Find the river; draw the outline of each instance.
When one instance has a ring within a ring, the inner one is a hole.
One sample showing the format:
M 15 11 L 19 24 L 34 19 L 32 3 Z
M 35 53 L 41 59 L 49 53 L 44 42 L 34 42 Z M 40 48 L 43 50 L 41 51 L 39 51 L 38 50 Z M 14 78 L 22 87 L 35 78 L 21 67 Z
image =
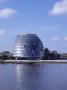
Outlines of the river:
M 44 63 L 46 64 L 0 64 L 0 90 L 67 90 L 67 64 L 60 64 L 56 63 L 58 64 Z

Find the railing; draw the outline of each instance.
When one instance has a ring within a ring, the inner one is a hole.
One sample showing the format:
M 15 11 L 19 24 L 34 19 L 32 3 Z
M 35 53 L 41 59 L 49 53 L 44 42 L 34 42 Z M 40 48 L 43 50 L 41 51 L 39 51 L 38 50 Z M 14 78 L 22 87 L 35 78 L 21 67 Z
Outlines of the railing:
M 24 63 L 67 63 L 67 60 L 0 60 L 0 63 L 21 63 L 19 64 Z

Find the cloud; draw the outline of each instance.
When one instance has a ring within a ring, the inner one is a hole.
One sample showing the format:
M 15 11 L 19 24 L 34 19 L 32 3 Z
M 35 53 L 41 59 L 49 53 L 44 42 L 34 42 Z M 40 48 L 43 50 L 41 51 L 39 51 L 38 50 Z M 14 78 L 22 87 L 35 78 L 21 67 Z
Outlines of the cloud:
M 3 2 L 10 1 L 12 0 L 0 0 L 0 2 Z
M 60 39 L 60 37 L 55 36 L 51 38 L 51 41 L 59 41 Z
M 58 29 L 58 26 L 44 26 L 42 27 L 41 28 L 41 29 L 46 30 L 53 30 Z
M 59 41 L 61 39 L 63 41 L 67 41 L 67 36 L 63 37 L 65 38 L 61 38 L 59 37 L 55 36 L 53 37 L 49 40 L 54 41 Z
M 8 17 L 13 15 L 17 13 L 15 10 L 8 8 L 4 8 L 6 9 L 1 9 L 0 12 L 0 18 L 8 18 Z
M 3 2 L 7 0 L 5 0 L 0 0 L 0 2 Z
M 53 7 L 52 10 L 49 11 L 49 14 L 54 15 L 60 15 L 67 14 L 67 0 L 61 0 L 57 2 L 56 2 Z
M 6 30 L 4 29 L 0 29 L 0 35 L 4 35 L 4 34 Z
M 65 38 L 64 36 L 64 41 L 67 41 L 67 35 Z

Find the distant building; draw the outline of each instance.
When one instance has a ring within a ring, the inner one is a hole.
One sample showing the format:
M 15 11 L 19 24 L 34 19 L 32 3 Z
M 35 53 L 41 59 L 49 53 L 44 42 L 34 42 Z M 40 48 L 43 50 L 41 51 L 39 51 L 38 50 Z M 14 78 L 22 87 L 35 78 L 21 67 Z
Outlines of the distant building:
M 64 53 L 60 56 L 62 56 L 62 59 L 67 59 L 67 53 Z
M 42 59 L 43 53 L 43 49 L 44 51 L 43 45 L 39 37 L 35 34 L 24 34 L 20 35 L 17 35 L 17 36 L 14 43 L 13 50 L 13 57 L 15 57 L 17 59 L 27 59 L 29 60 L 34 59 L 32 60 L 36 59 L 34 60 L 38 59 Z

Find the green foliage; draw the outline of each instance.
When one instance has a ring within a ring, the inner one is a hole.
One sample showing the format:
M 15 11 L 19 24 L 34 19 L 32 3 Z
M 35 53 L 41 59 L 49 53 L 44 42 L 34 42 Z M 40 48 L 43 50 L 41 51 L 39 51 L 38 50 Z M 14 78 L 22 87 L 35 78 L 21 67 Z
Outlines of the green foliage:
M 61 55 L 56 52 L 58 51 L 51 51 L 47 48 L 45 48 L 44 51 L 44 55 L 42 59 L 45 60 L 54 60 L 61 59 Z
M 12 53 L 8 52 L 10 51 L 5 51 L 1 53 L 0 54 L 0 59 L 3 60 L 12 59 L 13 56 Z

